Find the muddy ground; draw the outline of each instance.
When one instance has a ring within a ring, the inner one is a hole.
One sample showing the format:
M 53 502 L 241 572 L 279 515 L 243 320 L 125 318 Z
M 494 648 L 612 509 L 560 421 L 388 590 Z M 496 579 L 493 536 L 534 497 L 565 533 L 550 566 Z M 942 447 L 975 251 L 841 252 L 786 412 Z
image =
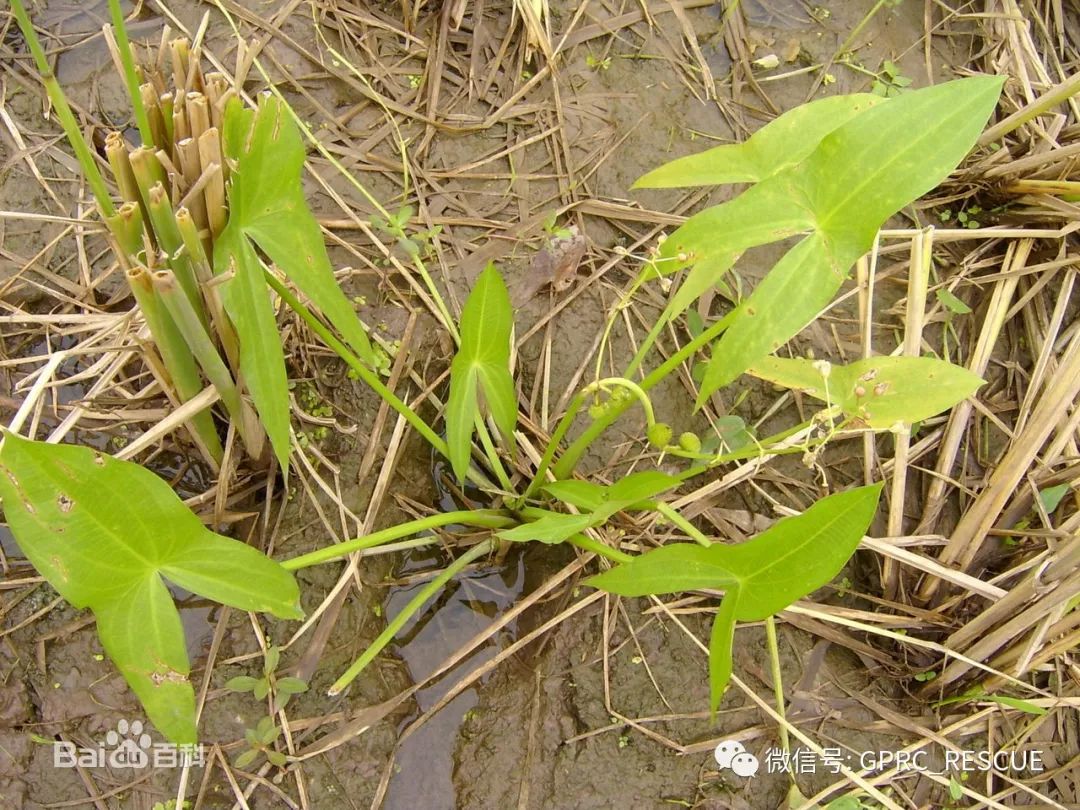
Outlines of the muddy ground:
M 660 229 L 643 208 L 685 215 L 695 205 L 681 192 L 630 192 L 634 179 L 666 160 L 736 138 L 813 94 L 866 90 L 886 59 L 918 86 L 948 78 L 977 45 L 959 22 L 924 46 L 922 4 L 887 4 L 848 42 L 873 3 L 741 3 L 742 27 L 726 37 L 717 5 L 693 2 L 677 17 L 665 3 L 651 5 L 652 20 L 627 23 L 639 3 L 594 4 L 576 21 L 576 3 L 552 3 L 552 30 L 574 32 L 558 57 L 558 71 L 515 98 L 538 64 L 495 52 L 512 26 L 507 2 L 473 4 L 459 32 L 448 31 L 439 8 L 423 8 L 411 39 L 398 36 L 399 4 L 252 3 L 226 4 L 260 46 L 271 76 L 339 158 L 391 209 L 406 198 L 384 112 L 300 51 L 328 60 L 327 45 L 379 62 L 372 79 L 405 108 L 445 121 L 476 121 L 516 104 L 488 126 L 457 133 L 404 114 L 395 117 L 417 168 L 421 222 L 443 226 L 434 260 L 439 284 L 459 302 L 487 258 L 495 259 L 517 295 L 521 386 L 545 426 L 581 379 L 582 365 L 636 267 L 613 259 L 615 248 L 653 245 Z M 418 684 L 422 687 L 347 740 L 296 764 L 303 780 L 256 763 L 257 776 L 239 775 L 253 808 L 480 808 L 634 807 L 775 808 L 783 806 L 789 782 L 779 773 L 747 780 L 716 769 L 714 744 L 733 733 L 761 758 L 778 743 L 774 724 L 746 694 L 731 688 L 715 723 L 709 719 L 706 656 L 691 638 L 707 639 L 708 603 L 695 603 L 675 621 L 640 601 L 593 600 L 481 675 L 432 715 L 454 684 L 587 595 L 568 551 L 529 547 L 472 568 L 410 624 L 392 647 L 340 698 L 326 698 L 326 689 L 446 557 L 432 550 L 365 558 L 311 676 L 311 689 L 289 705 L 295 751 L 314 750 L 314 741 Z M 89 617 L 59 602 L 47 584 L 16 585 L 31 574 L 7 541 L 0 646 L 0 807 L 150 807 L 176 794 L 178 769 L 54 768 L 50 741 L 101 742 L 120 719 L 140 716 L 135 699 L 103 656 Z M 347 431 L 317 441 L 334 500 L 299 473 L 282 512 L 251 500 L 231 530 L 265 544 L 271 525 L 275 553 L 290 557 L 348 535 L 367 510 L 391 434 L 378 420 L 379 402 L 316 350 L 296 351 L 292 367 Z M 858 750 L 891 750 L 901 745 L 867 704 L 909 707 L 900 673 L 785 624 L 780 635 L 784 682 L 796 690 L 792 719 L 820 739 Z M 230 676 L 259 673 L 259 644 L 249 616 L 193 603 L 184 612 L 198 685 L 212 649 L 214 663 L 199 731 L 209 755 L 236 758 L 244 734 L 267 710 L 253 698 L 223 689 Z M 309 177 L 311 198 L 333 233 L 332 256 L 352 294 L 365 296 L 363 314 L 390 339 L 407 338 L 415 372 L 429 382 L 446 367 L 446 350 L 430 317 L 408 318 L 420 308 L 317 182 Z M 72 295 L 89 281 L 99 306 L 127 306 L 103 252 L 76 263 L 77 241 L 63 224 L 0 220 L 0 275 L 6 301 L 49 310 L 57 288 Z M 106 14 L 104 4 L 49 1 L 33 13 L 57 37 L 57 74 L 77 107 L 113 127 L 128 125 L 122 87 L 96 32 Z M 0 142 L 0 209 L 71 214 L 80 191 L 52 149 L 37 156 L 58 197 L 51 200 L 7 139 Z M 393 457 L 390 485 L 368 530 L 405 520 L 410 501 L 430 507 L 453 498 L 430 454 L 414 436 Z M 232 66 L 236 41 L 215 8 L 186 1 L 142 6 L 132 37 L 155 41 L 168 15 L 192 31 L 210 10 L 206 49 Z M 583 233 L 588 247 L 580 267 L 555 291 L 535 261 L 547 238 L 541 222 L 551 212 Z M 8 69 L 5 108 L 39 150 L 58 133 L 41 115 L 41 93 Z M 772 686 L 762 627 L 747 626 L 736 635 L 735 672 L 768 703 Z M 427 681 L 444 660 L 557 573 L 563 581 L 439 678 Z M 201 808 L 235 807 L 234 789 L 219 766 L 209 780 L 195 767 L 187 796 Z M 630 416 L 586 463 L 613 476 L 642 424 Z M 801 346 L 826 354 L 857 340 L 850 313 L 839 309 L 825 330 L 807 332 Z M 657 409 L 679 429 L 697 429 L 684 388 L 674 383 L 656 394 Z M 339 578 L 339 564 L 302 571 L 303 607 L 314 611 Z M 769 508 L 759 492 L 728 493 L 706 508 L 746 520 Z M 793 460 L 763 478 L 766 491 L 808 491 L 815 475 Z M 775 108 L 750 91 L 738 61 L 773 55 L 780 65 L 753 72 Z M 318 158 L 316 169 L 364 218 L 371 209 Z M 827 462 L 837 488 L 860 474 L 843 448 Z M 258 619 L 267 643 L 288 645 L 297 625 Z M 750 423 L 763 416 L 771 392 L 752 392 L 736 409 Z M 280 671 L 291 672 L 309 649 L 310 635 L 286 647 Z M 435 97 L 432 54 L 440 43 L 451 66 Z M 797 778 L 807 797 L 835 779 L 822 772 Z M 29 337 L 7 330 L 8 357 L 30 352 Z M 632 353 L 625 330 L 615 330 L 611 352 L 618 362 Z M 741 267 L 750 282 L 769 267 L 764 253 Z M 715 77 L 718 100 L 709 99 L 698 54 Z M 857 589 L 870 581 L 857 562 L 847 574 Z M 860 605 L 855 596 L 828 591 L 819 597 Z M 799 69 L 829 63 L 825 88 L 817 87 L 823 72 Z M 381 454 L 360 474 L 371 441 Z M 4 47 L 21 49 L 20 37 L 9 28 Z M 104 276 L 79 279 L 80 265 Z

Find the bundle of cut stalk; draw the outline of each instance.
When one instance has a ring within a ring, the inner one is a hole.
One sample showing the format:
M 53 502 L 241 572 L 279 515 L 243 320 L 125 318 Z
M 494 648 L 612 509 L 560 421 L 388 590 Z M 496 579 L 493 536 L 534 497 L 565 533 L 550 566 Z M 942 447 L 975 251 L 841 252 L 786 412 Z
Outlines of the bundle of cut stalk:
M 214 386 L 247 453 L 256 463 L 267 463 L 270 453 L 264 429 L 239 387 L 237 334 L 220 300 L 219 283 L 225 277 L 212 266 L 213 246 L 227 223 L 227 166 L 222 158 L 221 125 L 224 106 L 233 93 L 222 74 L 201 74 L 198 56 L 183 37 L 163 44 L 156 67 L 140 72 L 133 64 L 130 47 L 121 34 L 119 44 L 106 35 L 118 65 L 129 75 L 129 87 L 138 82 L 138 95 L 132 94 L 143 145 L 132 146 L 119 131 L 108 134 L 105 149 L 121 198 L 121 205 L 106 219 L 133 293 L 161 359 L 162 383 L 176 403 L 187 402 L 204 390 L 204 379 Z M 188 423 L 196 443 L 213 467 L 220 463 L 223 452 L 211 414 L 203 410 Z

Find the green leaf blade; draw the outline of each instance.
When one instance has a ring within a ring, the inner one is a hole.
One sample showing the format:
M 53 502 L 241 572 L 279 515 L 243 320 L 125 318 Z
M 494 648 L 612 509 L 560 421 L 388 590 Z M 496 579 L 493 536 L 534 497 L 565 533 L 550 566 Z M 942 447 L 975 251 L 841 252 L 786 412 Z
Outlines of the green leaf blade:
M 848 253 L 837 256 L 828 242 L 819 232 L 805 238 L 785 255 L 739 307 L 731 325 L 716 343 L 700 387 L 696 407 L 700 408 L 712 393 L 733 381 L 751 366 L 778 349 L 810 322 L 828 304 L 842 284 L 847 269 L 861 254 Z
M 820 99 L 791 109 L 759 129 L 746 142 L 720 146 L 670 162 L 646 174 L 635 183 L 633 188 L 671 188 L 761 181 L 801 161 L 809 155 L 826 135 L 852 118 L 885 100 L 871 94 L 851 94 Z
M 287 469 L 290 448 L 288 382 L 282 345 L 272 304 L 262 273 L 260 261 L 236 220 L 231 219 L 215 244 L 215 267 L 232 271 L 233 277 L 221 285 L 223 303 L 239 337 L 239 362 L 241 374 L 281 469 Z
M 705 588 L 726 588 L 737 586 L 739 581 L 732 571 L 725 567 L 713 551 L 716 546 L 706 548 L 695 544 L 679 543 L 654 549 L 614 568 L 586 580 L 586 584 L 617 595 L 630 597 L 674 593 Z
M 535 520 L 516 527 L 498 532 L 497 536 L 501 539 L 516 542 L 538 541 L 547 544 L 558 544 L 594 525 L 598 522 L 592 514 L 575 515 L 536 510 L 542 514 Z
M 722 599 L 710 633 L 709 654 L 710 710 L 713 715 L 718 709 L 733 671 L 733 645 L 739 594 L 737 589 L 732 589 Z
M 219 274 L 233 268 L 237 276 L 223 284 L 223 301 L 240 339 L 240 368 L 282 468 L 288 464 L 288 396 L 284 362 L 268 290 L 252 242 L 258 246 L 284 275 L 318 308 L 366 365 L 378 365 L 366 331 L 336 281 L 319 225 L 306 203 L 301 178 L 306 153 L 297 127 L 284 103 L 274 96 L 261 98 L 257 111 L 248 110 L 236 99 L 227 106 L 223 128 L 225 154 L 232 166 L 229 193 L 230 212 L 228 223 L 215 244 L 214 266 Z
M 447 441 L 452 469 L 459 481 L 463 481 L 467 471 L 475 421 L 480 412 L 479 396 L 481 392 L 504 440 L 512 447 L 517 418 L 517 404 L 516 391 L 509 365 L 513 322 L 513 309 L 506 286 L 494 265 L 490 263 L 477 279 L 463 308 L 459 324 L 460 346 L 451 364 L 450 389 L 446 410 Z
M 731 674 L 731 645 L 736 621 L 756 621 L 770 616 L 830 581 L 839 572 L 859 544 L 876 511 L 881 484 L 848 490 L 822 499 L 798 516 L 783 519 L 757 537 L 737 545 L 714 544 L 707 547 L 681 543 L 655 549 L 585 581 L 589 585 L 622 596 L 635 597 L 704 589 L 721 589 L 725 591 L 713 628 L 710 647 L 711 710 L 716 710 Z
M 741 621 L 756 621 L 776 613 L 825 584 L 835 577 L 854 552 L 869 526 L 876 511 L 882 485 L 877 484 L 844 491 L 819 500 L 800 515 L 781 519 L 769 529 L 748 541 L 735 545 L 714 545 L 705 550 L 713 553 L 717 564 L 732 572 L 739 580 L 740 596 L 736 618 Z
M 839 407 L 844 415 L 874 429 L 889 429 L 898 424 L 911 424 L 934 416 L 952 407 L 974 393 L 985 381 L 964 368 L 930 357 L 883 356 L 863 359 L 848 365 L 832 365 L 827 389 L 831 403 Z M 767 357 L 751 368 L 749 373 L 775 383 L 800 390 L 820 400 L 825 400 L 826 380 L 810 360 L 799 358 Z
M 241 542 L 206 531 L 197 538 L 193 538 L 172 554 L 168 562 L 160 568 L 161 573 L 177 585 L 209 599 L 243 610 L 268 613 L 283 619 L 301 619 L 305 616 L 300 608 L 299 588 L 294 577 L 279 564 L 255 549 Z
M 243 609 L 264 610 L 286 618 L 299 618 L 297 582 L 281 566 L 243 543 L 211 533 L 159 476 L 136 464 L 118 460 L 84 447 L 33 442 L 8 433 L 0 450 L 0 491 L 7 519 L 20 548 L 62 596 L 78 607 L 89 607 L 97 617 L 99 634 L 107 653 L 139 698 L 155 726 L 173 742 L 194 742 L 195 719 L 192 688 L 186 679 L 189 668 L 179 614 L 160 576 L 164 576 L 200 594 Z
M 197 740 L 195 721 L 194 691 L 187 677 L 190 671 L 179 613 L 161 579 L 156 574 L 147 577 L 120 598 L 95 608 L 99 636 L 105 651 L 138 697 L 150 720 L 163 735 L 177 744 L 194 744 Z
M 252 692 L 260 680 L 249 676 L 237 676 L 228 680 L 225 685 L 226 689 L 237 692 Z
M 463 482 L 468 471 L 471 452 L 472 436 L 478 407 L 477 398 L 478 385 L 475 370 L 469 367 L 467 360 L 455 358 L 451 365 L 450 391 L 446 406 L 445 420 L 449 458 L 452 469 L 459 482 Z
M 605 487 L 591 482 L 570 479 L 548 483 L 543 487 L 544 491 L 556 498 L 594 516 L 597 520 L 602 522 L 617 512 L 632 509 L 646 508 L 648 499 L 678 486 L 681 482 L 673 476 L 657 471 L 643 471 L 630 474 L 614 484 Z
M 948 82 L 898 96 L 859 115 L 826 136 L 801 168 L 807 194 L 822 230 L 834 238 L 843 233 L 851 234 L 862 246 L 860 253 L 868 249 L 877 229 L 897 211 L 938 186 L 973 147 L 995 107 L 1005 79 L 999 76 L 976 76 Z
M 560 480 L 543 485 L 543 490 L 553 497 L 578 509 L 583 512 L 591 513 L 602 507 L 606 491 L 605 487 L 590 481 L 571 479 Z
M 793 337 L 827 305 L 857 259 L 871 247 L 877 230 L 894 214 L 941 183 L 973 146 L 996 104 L 1003 78 L 985 76 L 963 79 L 904 94 L 865 109 L 826 134 L 802 161 L 762 181 L 742 197 L 757 193 L 764 200 L 789 198 L 811 221 L 812 234 L 790 250 L 740 306 L 728 330 L 717 344 L 698 399 L 699 406 L 714 392 Z M 683 239 L 664 249 L 686 253 L 689 244 L 698 254 L 696 258 L 713 276 L 727 269 L 738 253 L 723 238 L 710 241 L 706 232 L 694 237 L 689 229 Z M 707 280 L 691 275 L 673 311 L 687 304 L 708 287 Z M 698 223 L 725 216 L 712 209 L 697 215 Z
M 168 508 L 177 498 L 165 482 L 149 470 L 79 446 L 36 443 L 12 433 L 5 433 L 0 459 L 0 491 L 7 520 L 24 554 L 67 601 L 78 607 L 87 607 L 128 592 L 152 569 L 171 554 L 176 543 L 205 530 L 197 518 L 184 507 L 180 513 Z M 157 510 L 169 510 L 170 532 L 163 532 L 151 517 Z M 81 539 L 95 537 L 93 544 Z

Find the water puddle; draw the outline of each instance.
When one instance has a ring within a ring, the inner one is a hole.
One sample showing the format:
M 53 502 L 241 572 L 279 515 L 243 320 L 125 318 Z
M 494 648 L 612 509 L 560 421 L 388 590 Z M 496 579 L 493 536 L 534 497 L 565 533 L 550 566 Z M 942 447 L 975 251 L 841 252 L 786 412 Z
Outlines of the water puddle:
M 753 27 L 788 29 L 798 29 L 805 28 L 811 24 L 812 20 L 807 11 L 807 5 L 799 0 L 743 0 L 742 7 L 747 23 Z
M 396 652 L 406 664 L 414 680 L 421 680 L 436 669 L 440 663 L 509 608 L 525 588 L 524 556 L 516 553 L 497 568 L 482 568 L 460 577 L 447 586 L 426 611 L 415 617 L 400 634 Z M 453 757 L 460 725 L 478 700 L 475 690 L 469 689 L 459 695 L 401 745 L 396 757 L 396 774 L 391 780 L 384 806 L 385 810 L 412 810 L 421 806 L 427 810 L 453 810 L 455 803 L 453 783 Z M 494 657 L 499 650 L 513 641 L 511 626 L 438 681 L 415 694 L 420 713 L 433 706 L 462 675 Z M 387 615 L 397 614 L 426 582 L 426 578 L 411 584 L 393 587 L 386 604 Z M 399 572 L 399 577 L 406 580 L 411 573 L 429 570 L 440 563 L 432 553 L 412 554 Z M 418 715 L 403 719 L 399 731 L 409 725 Z

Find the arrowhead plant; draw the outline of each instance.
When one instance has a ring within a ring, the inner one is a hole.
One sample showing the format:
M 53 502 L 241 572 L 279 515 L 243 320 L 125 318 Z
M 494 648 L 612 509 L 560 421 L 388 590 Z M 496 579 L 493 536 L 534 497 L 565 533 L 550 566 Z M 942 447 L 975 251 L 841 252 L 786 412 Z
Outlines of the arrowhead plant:
M 965 370 L 931 357 L 873 357 L 838 366 L 776 354 L 829 304 L 888 219 L 940 184 L 972 149 L 997 103 L 1004 79 L 980 75 L 886 98 L 861 94 L 822 99 L 787 112 L 745 141 L 670 162 L 639 179 L 639 189 L 750 183 L 740 196 L 692 216 L 657 248 L 633 287 L 664 276 L 680 279 L 622 376 L 597 377 L 576 394 L 541 451 L 518 454 L 518 398 L 512 369 L 514 312 L 505 282 L 492 264 L 475 279 L 456 328 L 447 313 L 443 325 L 459 339 L 444 396 L 442 436 L 372 373 L 385 364 L 338 285 L 301 185 L 305 150 L 291 112 L 281 99 L 266 97 L 252 111 L 207 76 L 207 97 L 166 118 L 157 98 L 137 107 L 140 131 L 192 182 L 206 182 L 203 206 L 173 211 L 154 148 L 130 150 L 117 135 L 105 147 L 124 203 L 115 207 L 90 156 L 83 164 L 178 399 L 185 402 L 213 384 L 252 456 L 260 456 L 260 427 L 282 468 L 289 457 L 288 383 L 272 291 L 448 461 L 455 478 L 477 485 L 491 507 L 438 513 L 278 563 L 242 542 L 210 532 L 155 473 L 85 448 L 34 442 L 7 432 L 0 453 L 0 500 L 18 544 L 43 577 L 73 606 L 93 610 L 103 646 L 164 736 L 182 744 L 196 741 L 194 698 L 181 623 L 168 586 L 177 586 L 230 606 L 291 620 L 303 616 L 292 571 L 381 545 L 432 531 L 464 525 L 494 533 L 465 551 L 420 591 L 330 689 L 340 694 L 447 581 L 503 542 L 568 543 L 615 564 L 586 582 L 617 596 L 640 597 L 705 589 L 721 591 L 710 643 L 711 706 L 715 711 L 731 675 L 735 623 L 768 619 L 832 580 L 854 553 L 877 511 L 881 483 L 835 492 L 740 544 L 710 538 L 668 502 L 682 482 L 737 459 L 764 458 L 790 450 L 791 431 L 758 440 L 736 416 L 720 415 L 713 437 L 675 429 L 655 416 L 650 391 L 708 347 L 696 368 L 696 408 L 747 373 L 821 401 L 823 409 L 804 424 L 807 456 L 841 430 L 886 430 L 937 415 L 972 394 L 983 381 Z M 608 485 L 582 473 L 578 464 L 595 440 L 635 404 L 644 412 L 640 457 L 688 463 L 679 474 L 637 469 Z M 735 294 L 724 279 L 748 249 L 788 239 L 794 244 L 748 295 Z M 662 520 L 687 539 L 647 550 L 619 547 L 617 526 L 643 514 Z M 298 692 L 304 682 L 275 678 L 276 650 L 261 679 L 243 675 L 230 685 L 258 694 Z M 644 366 L 662 330 L 685 316 L 691 338 L 649 371 Z M 206 411 L 190 427 L 212 466 L 223 454 L 213 420 Z M 732 310 L 709 325 L 691 305 L 714 288 L 731 297 Z M 253 757 L 269 751 L 278 731 L 271 719 L 250 736 Z M 20 1 L 12 5 L 44 75 L 49 68 Z M 440 315 L 450 312 L 423 265 L 423 251 L 409 252 Z M 87 152 L 71 113 L 57 96 L 56 107 L 81 158 Z M 404 206 L 392 229 L 404 241 L 411 210 Z M 133 97 L 140 92 L 130 60 L 123 63 Z M 571 430 L 584 411 L 591 421 L 569 441 Z M 293 284 L 320 312 L 311 312 L 285 282 Z M 176 46 L 173 61 L 186 66 L 186 46 Z M 199 141 L 176 135 L 196 126 Z
M 8 431 L 0 449 L 0 493 L 5 517 L 21 550 L 58 593 L 75 607 L 93 611 L 103 648 L 140 700 L 155 727 L 174 744 L 196 743 L 194 691 L 188 677 L 190 669 L 180 617 L 167 585 L 178 586 L 203 597 L 243 610 L 265 612 L 283 619 L 302 619 L 297 582 L 290 573 L 256 549 L 208 530 L 161 478 L 138 464 L 122 461 L 84 447 L 30 441 Z

